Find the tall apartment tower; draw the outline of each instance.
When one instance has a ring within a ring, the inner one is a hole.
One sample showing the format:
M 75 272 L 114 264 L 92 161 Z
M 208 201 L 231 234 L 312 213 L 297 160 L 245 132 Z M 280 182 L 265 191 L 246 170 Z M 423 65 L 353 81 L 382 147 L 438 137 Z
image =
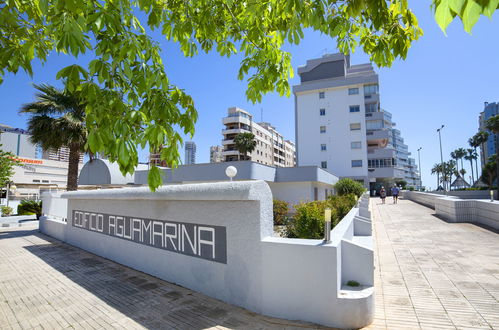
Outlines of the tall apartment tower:
M 222 153 L 223 153 L 223 146 L 216 145 L 218 146 L 211 146 L 210 149 L 210 163 L 214 163 L 223 162 L 224 160 Z
M 340 177 L 349 177 L 362 183 L 371 190 L 396 179 L 402 179 L 414 175 L 399 162 L 407 161 L 409 153 L 400 136 L 400 131 L 394 129 L 395 123 L 391 121 L 392 114 L 380 108 L 380 99 L 378 83 L 378 76 L 370 63 L 351 66 L 349 57 L 342 54 L 329 54 L 320 58 L 308 60 L 306 65 L 297 69 L 302 82 L 293 88 L 295 99 L 295 129 L 298 166 L 314 165 L 319 166 Z M 415 165 L 411 164 L 411 172 Z
M 484 110 L 480 113 L 479 120 L 479 131 L 488 131 L 489 135 L 488 139 L 481 148 L 480 154 L 481 158 L 481 167 L 483 168 L 488 161 L 488 158 L 496 153 L 496 147 L 495 142 L 499 137 L 498 135 L 491 132 L 486 129 L 486 123 L 489 118 L 499 114 L 499 102 L 492 102 L 494 103 L 484 102 Z
M 187 165 L 196 164 L 196 144 L 192 141 L 186 141 L 185 144 L 185 160 L 184 165 Z
M 266 165 L 284 167 L 296 167 L 295 146 L 293 142 L 285 139 L 270 123 L 264 122 L 257 123 L 253 121 L 253 117 L 249 112 L 237 107 L 232 107 L 228 109 L 228 116 L 222 119 L 222 122 L 226 127 L 222 130 L 223 138 L 222 144 L 224 148 L 222 154 L 225 161 L 251 160 Z M 254 134 L 257 143 L 254 151 L 246 157 L 237 150 L 234 143 L 234 139 L 237 134 L 246 132 Z

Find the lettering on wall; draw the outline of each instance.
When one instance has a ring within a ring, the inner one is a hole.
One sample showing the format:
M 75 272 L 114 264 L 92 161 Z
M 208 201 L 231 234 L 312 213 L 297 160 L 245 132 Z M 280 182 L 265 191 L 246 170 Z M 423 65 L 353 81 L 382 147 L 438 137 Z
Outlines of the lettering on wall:
M 227 263 L 226 238 L 226 228 L 221 226 L 217 226 L 149 219 L 119 215 L 106 214 L 86 211 L 73 210 L 71 223 L 73 227 L 80 228 L 110 236 L 128 240 L 136 243 L 150 246 L 186 255 L 226 264 Z

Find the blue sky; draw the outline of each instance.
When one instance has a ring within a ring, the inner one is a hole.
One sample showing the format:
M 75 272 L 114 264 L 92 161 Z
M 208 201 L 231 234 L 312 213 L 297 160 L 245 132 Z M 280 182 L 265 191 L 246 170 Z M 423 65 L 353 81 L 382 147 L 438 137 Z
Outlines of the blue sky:
M 495 14 L 492 21 L 482 17 L 474 28 L 472 35 L 467 34 L 459 21 L 453 22 L 444 35 L 433 19 L 429 1 L 409 1 L 425 34 L 413 44 L 405 61 L 398 60 L 389 68 L 378 69 L 380 83 L 381 107 L 393 113 L 393 119 L 417 161 L 417 148 L 422 146 L 421 157 L 423 185 L 435 187 L 437 177 L 430 175 L 431 166 L 440 161 L 437 128 L 444 124 L 442 135 L 444 158 L 448 158 L 450 152 L 459 147 L 468 147 L 467 140 L 478 130 L 478 117 L 485 101 L 492 102 L 499 101 L 499 47 L 497 43 L 497 33 L 499 29 L 499 14 Z M 194 140 L 197 145 L 197 162 L 209 162 L 209 147 L 221 143 L 222 118 L 226 113 L 228 107 L 239 106 L 251 112 L 259 120 L 263 108 L 263 119 L 273 124 L 285 137 L 294 140 L 294 97 L 280 97 L 277 93 L 266 95 L 260 104 L 253 104 L 247 101 L 245 95 L 246 84 L 236 78 L 241 57 L 221 58 L 216 53 L 199 55 L 192 58 L 183 58 L 177 45 L 158 39 L 162 44 L 164 64 L 171 81 L 192 95 L 199 113 Z M 73 63 L 85 64 L 91 57 L 72 58 L 68 56 L 53 55 L 45 65 L 35 62 L 33 79 L 21 72 L 16 75 L 6 75 L 4 83 L 0 87 L 0 94 L 3 100 L 0 123 L 25 128 L 26 117 L 17 113 L 22 104 L 33 100 L 33 89 L 31 84 L 45 82 L 58 85 L 55 76 L 58 70 Z M 285 47 L 292 55 L 293 68 L 306 64 L 306 60 L 322 56 L 326 50 L 331 53 L 336 52 L 334 40 L 308 30 L 301 45 Z M 369 58 L 358 49 L 351 57 L 352 64 L 368 62 Z M 291 81 L 292 85 L 300 83 L 297 74 Z M 141 162 L 146 160 L 148 152 L 141 152 Z M 470 174 L 468 163 L 464 166 Z

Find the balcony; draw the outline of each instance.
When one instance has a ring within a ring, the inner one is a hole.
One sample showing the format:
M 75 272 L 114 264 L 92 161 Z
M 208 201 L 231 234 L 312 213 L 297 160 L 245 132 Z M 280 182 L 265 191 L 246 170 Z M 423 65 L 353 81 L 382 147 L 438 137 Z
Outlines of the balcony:
M 234 140 L 232 139 L 224 139 L 223 141 L 222 139 L 222 144 L 223 146 L 230 145 L 234 144 Z
M 235 134 L 251 132 L 252 131 L 248 129 L 248 130 L 241 128 L 235 128 L 233 129 L 223 129 L 222 132 L 223 135 L 231 134 Z
M 389 139 L 391 139 L 391 130 L 387 129 L 380 129 L 378 130 L 368 130 L 366 133 L 366 138 L 369 144 L 370 143 L 377 143 L 381 145 L 379 146 L 385 147 L 388 143 Z
M 365 94 L 364 96 L 364 100 L 365 98 L 366 102 L 379 102 L 380 99 L 379 94 L 380 93 L 375 93 L 371 94 Z
M 402 178 L 405 176 L 404 173 L 397 168 L 392 166 L 393 167 L 373 168 L 368 168 L 368 174 L 369 178 Z
M 368 148 L 368 159 L 385 158 L 396 158 L 396 152 L 394 149 L 384 148 Z
M 222 152 L 222 156 L 235 156 L 239 155 L 239 151 L 237 150 L 225 150 L 223 151 Z
M 241 116 L 228 116 L 230 117 L 225 117 L 221 120 L 224 125 L 232 123 L 240 123 L 245 124 L 249 126 L 251 126 L 251 121 L 249 118 Z

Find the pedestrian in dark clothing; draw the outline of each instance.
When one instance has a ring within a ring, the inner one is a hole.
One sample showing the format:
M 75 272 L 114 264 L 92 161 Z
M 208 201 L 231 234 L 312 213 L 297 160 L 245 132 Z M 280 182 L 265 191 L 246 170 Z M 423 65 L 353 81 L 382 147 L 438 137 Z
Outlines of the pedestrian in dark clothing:
M 385 199 L 387 194 L 385 188 L 382 186 L 380 190 L 380 197 L 382 201 L 382 204 L 385 204 Z

